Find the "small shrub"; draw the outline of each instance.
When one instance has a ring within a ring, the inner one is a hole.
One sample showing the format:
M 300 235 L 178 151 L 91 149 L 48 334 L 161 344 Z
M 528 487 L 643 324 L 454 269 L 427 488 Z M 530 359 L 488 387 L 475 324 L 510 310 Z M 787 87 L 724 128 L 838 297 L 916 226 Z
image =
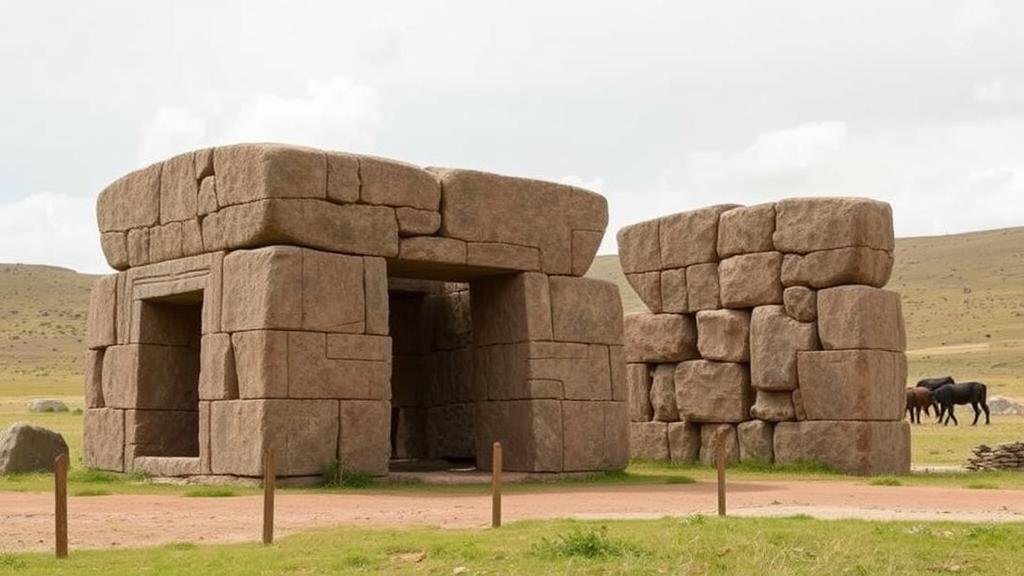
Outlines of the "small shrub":
M 196 487 L 188 490 L 184 492 L 183 496 L 187 497 L 208 498 L 221 498 L 237 496 L 237 492 L 230 488 L 222 487 Z
M 27 563 L 23 560 L 7 554 L 0 554 L 0 567 L 15 569 L 22 569 L 27 567 Z
M 336 488 L 336 487 L 355 488 L 365 488 L 373 485 L 374 481 L 371 475 L 362 472 L 345 470 L 343 464 L 337 460 L 332 460 L 321 465 L 321 474 L 324 486 Z
M 690 484 L 695 483 L 694 479 L 688 476 L 668 476 L 667 479 L 667 484 L 673 484 L 677 485 L 684 484 Z
M 612 557 L 617 557 L 638 552 L 632 545 L 608 535 L 606 526 L 601 526 L 597 529 L 591 528 L 575 527 L 566 534 L 560 534 L 550 538 L 543 538 L 541 543 L 535 546 L 535 551 L 543 555 L 592 559 Z
M 888 476 L 883 476 L 881 477 L 877 477 L 870 480 L 868 484 L 875 486 L 903 486 L 902 482 L 896 478 Z
M 82 469 L 80 470 L 72 470 L 69 474 L 69 480 L 73 482 L 84 483 L 113 483 L 118 479 L 113 473 L 90 469 Z

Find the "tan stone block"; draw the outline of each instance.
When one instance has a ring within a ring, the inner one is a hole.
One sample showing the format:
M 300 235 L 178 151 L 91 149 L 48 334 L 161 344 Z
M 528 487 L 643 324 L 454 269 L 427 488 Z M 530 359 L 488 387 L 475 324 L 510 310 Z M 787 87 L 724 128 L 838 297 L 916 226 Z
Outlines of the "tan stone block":
M 704 465 L 715 466 L 717 462 L 717 455 L 720 446 L 725 445 L 727 463 L 734 463 L 740 460 L 739 444 L 735 426 L 730 424 L 703 424 L 701 428 L 701 437 L 700 460 Z
M 786 312 L 789 316 L 798 321 L 803 322 L 814 322 L 817 318 L 817 297 L 815 291 L 804 286 L 792 286 L 784 289 L 783 300 Z
M 692 316 L 669 314 L 651 314 L 637 313 L 624 316 L 625 345 L 626 362 L 678 362 L 699 357 L 696 346 L 697 337 L 695 324 Z
M 497 345 L 477 346 L 474 350 L 474 386 L 482 400 L 500 400 L 536 397 L 562 398 L 561 382 L 551 380 L 529 380 L 527 374 L 529 367 L 529 358 L 525 344 L 495 344 Z
M 697 347 L 700 354 L 704 359 L 732 362 L 749 362 L 750 358 L 749 338 L 750 330 L 750 313 L 743 310 L 714 310 L 710 311 L 701 311 L 696 314 L 697 338 Z
M 364 333 L 366 310 L 364 292 L 363 258 L 304 249 L 301 254 L 302 284 L 302 321 L 301 326 L 304 330 L 351 333 Z
M 474 340 L 477 346 L 499 343 L 521 342 L 528 340 L 552 340 L 552 307 L 547 276 L 539 273 L 521 273 L 516 275 L 484 278 L 473 282 L 470 290 Z
M 796 416 L 792 395 L 796 392 L 782 391 L 756 390 L 756 399 L 750 411 L 751 416 L 760 420 L 775 422 L 794 420 Z
M 874 248 L 891 252 L 894 247 L 894 240 L 891 207 L 886 203 L 864 198 L 795 198 L 782 200 L 776 203 L 776 228 L 772 238 L 776 250 L 802 254 L 819 250 L 856 246 Z
M 215 176 L 211 175 L 203 178 L 199 184 L 199 189 L 197 193 L 197 215 L 204 216 L 214 213 L 219 209 L 219 205 L 216 194 L 216 180 Z
M 390 426 L 391 410 L 389 401 L 342 400 L 340 404 L 340 420 L 338 444 L 338 459 L 344 471 L 355 471 L 379 476 L 387 474 L 390 454 Z
M 441 186 L 434 174 L 411 164 L 372 156 L 359 156 L 360 175 L 362 184 L 361 193 L 362 202 L 370 204 L 382 204 L 392 206 L 404 206 L 435 211 L 440 207 Z
M 648 364 L 636 363 L 626 364 L 627 385 L 629 390 L 629 412 L 630 420 L 634 422 L 643 422 L 650 421 L 653 417 L 653 411 L 650 400 L 650 392 L 652 384 L 652 373 Z
M 556 472 L 562 470 L 563 443 L 562 402 L 558 400 L 543 399 L 539 400 L 493 401 L 475 403 L 475 409 L 477 467 L 486 470 L 491 470 L 492 443 L 497 441 L 502 443 L 505 469 L 511 471 L 536 472 Z
M 467 257 L 467 246 L 466 242 L 449 238 L 426 236 L 417 236 L 419 237 L 403 238 L 400 242 L 398 258 L 403 260 L 431 262 L 443 264 L 465 264 Z
M 817 461 L 836 470 L 851 474 L 907 474 L 910 470 L 910 432 L 909 423 L 901 421 L 875 422 L 832 421 L 779 422 L 776 426 L 773 445 L 776 463 L 783 464 L 804 461 Z
M 85 404 L 87 408 L 101 408 L 105 406 L 103 398 L 102 383 L 102 369 L 104 350 L 101 349 L 97 350 L 87 350 L 84 362 L 85 382 Z
M 625 360 L 624 350 L 622 346 L 609 346 L 608 348 L 612 385 L 612 400 L 618 402 L 627 402 L 629 397 L 627 385 L 627 366 Z
M 619 249 L 619 259 L 623 272 L 630 273 L 657 271 L 662 268 L 659 229 L 660 220 L 650 220 L 622 228 L 617 235 L 617 241 Z
M 392 358 L 392 347 L 391 338 L 387 336 L 327 333 L 326 338 L 326 357 L 332 359 L 367 360 L 390 362 Z
M 101 243 L 101 247 L 108 265 L 117 270 L 125 270 L 129 265 L 129 258 L 128 253 L 127 238 L 125 232 L 103 232 L 100 237 Z
M 685 313 L 689 311 L 688 302 L 688 296 L 686 280 L 686 268 L 680 268 L 662 271 L 660 279 L 660 291 L 661 289 L 660 301 L 663 313 Z
M 239 395 L 239 387 L 235 364 L 235 357 L 230 334 L 222 333 L 202 336 L 200 361 L 199 396 L 200 400 L 238 399 Z
M 783 306 L 777 305 L 756 307 L 753 311 L 751 319 L 750 345 L 751 351 L 751 381 L 753 386 L 759 390 L 793 390 L 798 386 L 797 369 L 797 352 L 820 349 L 816 324 L 798 322 L 787 315 Z
M 675 376 L 676 364 L 658 364 L 653 371 L 653 377 L 650 392 L 650 400 L 654 421 L 675 422 L 681 418 L 676 404 L 675 389 Z
M 588 278 L 566 277 L 550 277 L 549 282 L 553 336 L 555 340 L 573 342 L 597 343 L 619 345 L 623 344 L 622 308 L 618 288 L 613 282 Z
M 365 302 L 366 310 L 365 331 L 369 334 L 377 334 L 384 335 L 388 334 L 389 301 L 388 294 L 388 282 L 386 261 L 382 258 L 370 257 L 363 257 Z
M 288 395 L 293 398 L 390 399 L 391 364 L 387 362 L 362 360 L 332 359 L 327 356 L 326 335 L 322 333 L 288 331 Z
M 604 231 L 582 230 L 572 230 L 572 274 L 576 276 L 581 276 L 585 275 L 591 266 L 602 241 L 604 235 Z
M 759 420 L 752 420 L 738 424 L 736 428 L 739 448 L 739 459 L 744 462 L 751 462 L 772 463 L 774 458 L 773 449 L 773 432 L 774 427 L 772 423 Z
M 537 248 L 507 244 L 486 242 L 468 242 L 467 247 L 467 258 L 466 263 L 471 266 L 532 271 L 540 270 L 540 253 Z
M 199 462 L 200 474 L 208 475 L 212 474 L 211 464 L 210 437 L 211 402 L 207 401 L 199 401 Z
M 217 180 L 217 197 L 221 206 L 240 204 L 269 198 L 326 198 L 327 186 L 327 160 L 325 152 L 309 148 L 277 144 L 240 144 L 217 147 L 213 153 L 214 169 Z
M 157 226 L 150 229 L 149 254 L 151 262 L 159 262 L 183 257 L 181 222 L 172 222 L 161 226 Z
M 699 264 L 686 267 L 687 306 L 690 311 L 711 310 L 721 307 L 718 264 Z
M 731 308 L 748 308 L 769 304 L 779 304 L 783 302 L 783 289 L 780 279 L 780 272 L 783 255 L 778 252 L 761 252 L 730 257 L 722 261 L 718 267 L 721 302 L 723 306 Z
M 342 152 L 327 151 L 326 155 L 327 163 L 327 200 L 338 203 L 355 203 L 359 201 L 360 190 L 359 157 L 355 155 Z
M 98 277 L 94 283 L 91 291 L 86 329 L 86 345 L 91 349 L 97 349 L 116 344 L 116 297 L 117 275 L 112 275 Z
M 199 453 L 199 432 L 198 403 L 192 406 L 193 410 L 125 410 L 125 433 L 126 453 L 132 456 L 184 456 L 197 457 Z
M 906 336 L 899 293 L 865 286 L 841 286 L 818 291 L 818 324 L 822 346 L 826 350 L 851 349 L 875 349 L 901 352 L 906 349 Z
M 153 226 L 158 223 L 160 215 L 160 177 L 163 163 L 156 163 L 125 175 L 108 186 L 100 194 L 97 201 L 97 219 L 101 232 L 124 232 L 134 228 Z
M 804 408 L 801 391 L 798 389 L 792 391 L 791 395 L 794 409 L 795 416 L 796 420 L 801 421 L 807 420 L 806 412 Z
M 607 347 L 602 345 L 581 346 L 584 350 L 582 354 L 565 354 L 560 357 L 549 357 L 541 358 L 533 357 L 532 351 L 527 376 L 531 380 L 557 381 L 561 384 L 553 390 L 562 392 L 560 397 L 570 400 L 612 400 L 611 378 Z M 535 392 L 531 397 L 539 397 Z M 578 345 L 569 345 L 574 349 Z
M 668 423 L 667 432 L 670 461 L 678 463 L 683 462 L 692 462 L 698 460 L 701 446 L 701 425 L 684 421 Z
M 89 408 L 84 411 L 83 422 L 83 460 L 86 467 L 95 469 L 115 471 L 120 472 L 124 470 L 124 411 L 110 408 Z
M 806 285 L 815 288 L 823 288 L 847 284 L 862 284 L 882 288 L 889 280 L 893 266 L 893 256 L 891 252 L 862 247 L 849 247 L 829 250 L 816 251 L 804 255 L 794 254 L 785 254 L 781 269 L 781 280 L 784 286 Z
M 439 230 L 441 223 L 441 216 L 439 212 L 428 210 L 424 210 L 402 206 L 395 210 L 400 235 L 405 236 L 428 235 L 433 234 Z
M 654 272 L 636 273 L 625 274 L 625 276 L 629 284 L 633 290 L 640 298 L 649 311 L 655 313 L 659 313 L 663 311 L 661 281 L 662 273 L 655 271 Z
M 200 224 L 197 219 L 181 222 L 182 244 L 183 256 L 192 256 L 202 254 L 204 249 Z
M 660 240 L 661 264 L 662 268 L 674 268 L 698 264 L 718 262 L 717 249 L 718 225 L 720 214 L 737 206 L 735 205 L 716 205 L 700 209 L 671 215 L 660 218 L 659 230 Z
M 630 422 L 629 426 L 630 436 L 630 449 L 631 457 L 635 459 L 652 460 L 665 460 L 669 458 L 668 431 L 668 423 L 660 422 Z
M 178 346 L 168 346 L 141 344 L 110 346 L 105 350 L 102 369 L 102 387 L 104 402 L 107 407 L 161 410 L 187 410 L 193 408 L 198 400 L 198 388 L 182 389 L 180 383 L 194 380 L 199 371 L 199 358 L 194 349 Z
M 213 156 L 214 148 L 205 148 L 194 151 L 194 172 L 197 181 L 209 176 L 213 175 L 214 171 Z
M 195 218 L 197 211 L 197 199 L 198 189 L 195 171 L 195 161 L 193 152 L 187 152 L 164 161 L 160 181 L 160 221 L 165 224 L 170 222 L 181 221 Z
M 798 354 L 798 365 L 801 394 L 807 420 L 901 420 L 904 414 L 907 367 L 905 356 L 901 353 L 872 350 L 843 350 L 838 351 L 803 352 Z
M 573 402 L 562 402 L 562 419 L 564 444 L 563 471 L 587 471 L 604 469 L 606 464 L 604 439 L 605 429 L 604 402 Z
M 605 460 L 603 466 L 603 470 L 622 470 L 628 465 L 630 457 L 629 438 L 630 434 L 626 402 L 604 402 L 604 434 L 603 443 L 605 455 Z
M 236 332 L 231 336 L 238 387 L 239 398 L 282 398 L 288 396 L 288 333 L 281 331 L 259 331 Z
M 149 264 L 150 230 L 146 228 L 136 228 L 127 232 L 128 261 L 130 266 L 134 267 Z
M 232 252 L 224 258 L 224 299 L 222 311 L 223 330 L 229 332 L 258 329 L 300 329 L 302 325 L 302 306 L 303 256 L 302 249 L 288 246 L 275 246 L 265 248 Z
M 195 476 L 202 473 L 200 458 L 194 457 L 137 456 L 136 456 L 132 466 L 133 472 L 146 474 L 155 478 L 169 478 Z
M 718 226 L 717 253 L 719 258 L 724 259 L 735 255 L 770 251 L 774 250 L 772 237 L 775 227 L 775 209 L 773 203 L 767 203 L 751 206 L 734 208 L 721 213 Z
M 744 364 L 696 360 L 680 363 L 675 369 L 675 382 L 676 402 L 681 419 L 692 422 L 740 422 L 748 419 L 753 396 L 750 384 L 750 373 L 748 367 Z

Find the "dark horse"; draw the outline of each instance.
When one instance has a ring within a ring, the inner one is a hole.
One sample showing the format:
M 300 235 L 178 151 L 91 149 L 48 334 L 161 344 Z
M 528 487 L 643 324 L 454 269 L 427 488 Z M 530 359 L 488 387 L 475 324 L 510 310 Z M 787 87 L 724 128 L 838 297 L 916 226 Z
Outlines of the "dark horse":
M 917 387 L 925 388 L 933 392 L 940 387 L 943 386 L 955 383 L 953 378 L 949 376 L 933 378 L 926 378 L 919 381 L 918 380 Z
M 974 410 L 975 416 L 972 425 L 976 425 L 982 408 L 986 417 L 986 425 L 990 424 L 990 415 L 987 403 L 987 388 L 985 384 L 977 382 L 967 382 L 965 383 L 947 384 L 936 389 L 933 394 L 940 407 L 939 420 L 946 416 L 944 424 L 948 425 L 950 418 L 958 426 L 958 422 L 954 414 L 954 404 L 970 404 Z

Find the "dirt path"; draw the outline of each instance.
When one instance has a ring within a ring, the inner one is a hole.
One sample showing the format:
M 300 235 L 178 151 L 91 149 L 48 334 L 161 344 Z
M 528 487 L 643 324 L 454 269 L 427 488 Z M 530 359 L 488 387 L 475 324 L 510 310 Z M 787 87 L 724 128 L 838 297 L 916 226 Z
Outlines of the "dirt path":
M 729 483 L 729 513 L 738 516 L 780 516 L 804 514 L 822 518 L 859 518 L 879 520 L 950 520 L 976 522 L 1024 521 L 1024 492 L 1005 490 L 972 490 L 936 487 L 885 487 L 851 483 L 785 481 Z M 255 541 L 259 539 L 262 507 L 261 497 L 195 498 L 161 495 L 115 495 L 69 499 L 71 548 L 141 547 L 184 541 L 201 543 Z M 451 528 L 482 527 L 490 521 L 490 496 L 477 495 L 400 494 L 392 493 L 300 494 L 277 493 L 277 535 L 284 535 L 313 528 L 337 525 L 392 526 L 435 525 Z M 505 522 L 523 519 L 570 517 L 592 519 L 623 518 L 650 518 L 715 513 L 716 500 L 714 483 L 703 482 L 687 485 L 589 487 L 576 489 L 506 494 L 503 504 Z M 48 550 L 52 541 L 52 497 L 45 493 L 0 492 L 0 552 Z

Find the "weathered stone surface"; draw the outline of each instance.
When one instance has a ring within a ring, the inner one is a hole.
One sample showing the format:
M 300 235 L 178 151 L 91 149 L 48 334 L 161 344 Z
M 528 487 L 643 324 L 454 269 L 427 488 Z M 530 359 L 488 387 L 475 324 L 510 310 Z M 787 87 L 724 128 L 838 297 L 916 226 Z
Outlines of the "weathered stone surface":
M 718 264 L 699 264 L 686 267 L 687 307 L 692 312 L 703 310 L 714 310 L 721 306 Z
M 608 348 L 602 345 L 563 344 L 557 343 L 533 342 L 528 345 L 530 358 L 526 376 L 533 390 L 528 396 L 520 392 L 519 397 L 540 397 L 549 395 L 547 391 L 542 392 L 537 386 L 547 386 L 555 384 L 550 390 L 556 394 L 552 397 L 574 400 L 612 400 L 612 395 Z M 516 398 L 515 390 L 520 386 L 513 386 L 511 394 L 506 393 L 502 398 Z M 491 391 L 490 397 L 495 398 L 493 387 L 488 386 Z
M 718 449 L 724 442 L 727 463 L 739 462 L 740 458 L 739 445 L 735 426 L 728 424 L 703 424 L 701 428 L 701 438 L 700 459 L 705 465 L 716 466 Z
M 771 305 L 756 307 L 752 313 L 750 338 L 751 356 L 751 384 L 759 390 L 793 390 L 798 386 L 797 369 L 797 351 L 819 350 L 817 327 L 814 323 L 801 323 L 791 318 L 786 314 L 783 306 Z
M 629 399 L 629 394 L 627 386 L 627 365 L 625 359 L 624 350 L 622 346 L 609 346 L 608 350 L 610 369 L 612 384 L 612 401 L 627 403 Z M 624 409 L 628 409 L 627 405 Z
M 670 314 L 649 314 L 638 313 L 626 315 L 624 320 L 625 338 L 625 353 L 627 362 L 648 362 L 653 363 L 676 362 L 692 359 L 699 357 L 696 346 L 697 335 L 694 320 L 689 316 Z
M 628 465 L 630 458 L 630 433 L 626 402 L 602 402 L 604 409 L 604 434 L 602 443 L 605 457 L 602 468 L 612 470 L 622 470 Z
M 160 195 L 160 222 L 165 223 L 187 220 L 195 217 L 197 213 L 197 204 L 198 186 L 195 171 L 194 152 L 187 152 L 164 161 L 161 172 Z
M 801 391 L 797 389 L 792 391 L 791 396 L 793 404 L 796 420 L 801 421 L 807 420 L 806 411 L 805 412 Z
M 723 260 L 718 267 L 718 275 L 721 302 L 724 307 L 733 308 L 750 308 L 762 305 L 783 303 L 783 289 L 780 279 L 780 272 L 783 255 L 778 252 L 761 252 L 759 253 L 738 255 Z
M 149 257 L 151 262 L 160 262 L 179 258 L 183 257 L 181 222 L 172 222 L 167 224 L 151 228 L 149 232 Z
M 224 258 L 224 293 L 232 295 L 224 299 L 222 310 L 223 329 L 228 332 L 259 329 L 299 329 L 302 325 L 302 290 L 303 272 L 302 251 L 299 247 L 275 246 L 265 248 L 232 252 Z
M 661 262 L 662 268 L 674 268 L 696 264 L 716 262 L 718 258 L 717 251 L 718 225 L 720 214 L 737 206 L 735 205 L 717 205 L 691 211 L 666 216 L 659 219 L 659 231 Z
M 718 257 L 722 259 L 739 254 L 765 252 L 774 250 L 772 238 L 775 227 L 775 213 L 774 204 L 768 203 L 751 206 L 734 208 L 721 213 L 718 226 L 717 251 Z
M 192 219 L 180 223 L 181 225 L 181 239 L 182 251 L 184 256 L 192 256 L 202 254 L 204 250 L 201 227 L 198 219 Z
M 561 401 L 552 399 L 537 400 L 493 401 L 475 403 L 475 426 L 477 466 L 488 471 L 491 467 L 492 444 L 496 441 L 502 442 L 505 467 L 510 470 L 542 472 L 553 472 L 563 470 L 563 429 Z
M 659 235 L 659 220 L 650 220 L 621 228 L 617 234 L 620 264 L 625 273 L 631 273 L 657 271 L 662 268 Z
M 475 281 L 470 292 L 474 341 L 478 346 L 490 344 L 520 342 L 528 340 L 552 340 L 552 306 L 549 291 L 549 281 L 546 275 L 538 273 L 522 273 L 509 276 L 499 276 Z
M 104 350 L 88 350 L 84 361 L 85 383 L 85 405 L 89 408 L 101 408 L 105 405 L 103 397 L 102 382 L 102 369 Z
M 91 349 L 97 349 L 116 344 L 116 309 L 117 275 L 110 275 L 100 277 L 94 282 L 90 296 L 88 316 L 86 331 L 86 345 Z
M 553 338 L 558 341 L 596 343 L 619 345 L 623 344 L 622 308 L 618 288 L 615 284 L 607 281 L 588 278 L 564 277 L 555 277 L 549 278 Z
M 302 279 L 301 329 L 327 332 L 360 333 L 364 331 L 366 311 L 364 292 L 363 258 L 311 250 L 301 250 Z M 284 289 L 294 291 L 295 286 L 285 286 Z
M 808 420 L 899 420 L 903 418 L 906 395 L 907 366 L 905 356 L 901 353 L 873 350 L 841 350 L 841 351 L 798 352 L 798 367 L 802 400 Z
M 163 164 L 157 163 L 132 172 L 115 181 L 101 192 L 97 201 L 97 216 L 100 232 L 124 232 L 133 228 L 153 226 L 158 223 L 160 215 L 160 176 Z
M 219 205 L 216 194 L 216 178 L 211 175 L 202 179 L 199 185 L 199 189 L 197 195 L 197 215 L 204 216 L 214 213 L 219 209 Z
M 403 206 L 434 211 L 438 210 L 441 196 L 441 186 L 434 174 L 408 163 L 371 156 L 359 156 L 360 177 L 362 181 L 361 200 L 369 204 L 381 204 L 393 206 Z
M 288 396 L 288 333 L 281 331 L 257 331 L 238 332 L 231 335 L 239 398 L 283 398 Z
M 214 170 L 217 180 L 217 197 L 222 206 L 238 204 L 273 198 L 327 198 L 327 157 L 323 151 L 302 147 L 277 144 L 240 144 L 217 147 L 213 153 Z
M 686 268 L 679 268 L 662 271 L 660 277 L 660 297 L 661 311 L 667 313 L 684 313 L 689 311 L 688 300 L 688 294 L 686 280 Z
M 529 271 L 537 271 L 541 269 L 540 253 L 538 249 L 534 247 L 488 242 L 468 242 L 467 247 L 467 254 L 466 263 L 471 266 Z
M 772 238 L 776 250 L 802 254 L 819 250 L 857 246 L 893 251 L 894 245 L 891 207 L 886 203 L 863 198 L 796 198 L 782 200 L 776 203 L 776 228 Z
M 129 266 L 127 239 L 126 233 L 122 232 L 103 232 L 100 237 L 102 250 L 108 265 L 117 270 L 123 270 Z
M 616 446 L 606 446 L 605 441 L 606 422 L 605 417 L 605 406 L 609 404 L 604 402 L 568 402 L 562 402 L 562 415 L 564 447 L 563 456 L 563 471 L 582 471 L 606 468 L 608 457 L 606 450 Z M 618 427 L 625 431 L 625 423 Z M 612 434 L 611 439 L 615 439 L 618 435 Z
M 211 400 L 234 399 L 239 398 L 238 383 L 235 367 L 235 357 L 231 342 L 231 335 L 224 333 L 207 335 L 202 337 L 200 360 L 199 396 L 200 400 Z
M 863 247 L 849 247 L 829 250 L 816 251 L 804 255 L 794 254 L 785 254 L 781 269 L 781 280 L 784 286 L 806 285 L 815 288 L 823 288 L 847 284 L 860 284 L 883 288 L 890 278 L 894 260 L 891 252 Z
M 197 457 L 168 457 L 136 456 L 133 460 L 132 468 L 133 472 L 144 473 L 157 478 L 184 477 L 202 474 L 201 459 Z
M 331 359 L 366 360 L 388 362 L 392 361 L 392 345 L 391 338 L 387 336 L 328 333 L 326 337 L 326 356 Z
M 326 183 L 327 187 L 327 197 L 330 201 L 343 204 L 358 202 L 360 195 L 360 174 L 359 157 L 353 154 L 329 151 L 326 155 L 327 169 Z
M 83 422 L 83 460 L 86 467 L 113 471 L 124 471 L 124 449 L 125 445 L 124 426 L 124 411 L 110 408 L 90 408 L 84 411 Z
M 54 399 L 34 399 L 26 403 L 26 407 L 29 412 L 68 412 L 68 407 L 64 402 Z
M 737 427 L 740 460 L 746 462 L 758 462 L 771 463 L 773 459 L 773 424 L 759 420 L 753 420 L 741 423 Z
M 784 464 L 802 461 L 816 461 L 843 472 L 854 474 L 904 474 L 910 471 L 910 428 L 907 422 L 802 421 L 798 422 L 784 422 L 776 425 L 773 445 L 776 464 Z
M 667 432 L 669 451 L 669 459 L 673 462 L 690 462 L 698 460 L 701 446 L 701 425 L 684 421 L 682 422 L 670 422 L 667 426 Z
M 841 286 L 818 291 L 818 324 L 822 347 L 826 350 L 851 349 L 875 349 L 901 352 L 906 349 L 906 336 L 899 293 L 865 286 Z
M 783 299 L 786 312 L 791 318 L 801 322 L 814 322 L 817 318 L 817 296 L 815 291 L 804 286 L 792 286 L 785 289 Z
M 388 319 L 390 314 L 389 307 L 387 267 L 386 261 L 382 258 L 376 257 L 363 257 L 365 302 L 366 309 L 365 326 L 366 334 L 388 335 Z
M 796 416 L 791 392 L 786 391 L 756 390 L 756 396 L 755 401 L 750 411 L 751 416 L 760 420 L 775 422 L 794 420 Z
M 440 227 L 441 223 L 441 216 L 439 212 L 428 210 L 424 210 L 402 206 L 395 210 L 400 235 L 404 236 L 427 235 L 435 233 Z
M 748 367 L 744 364 L 697 360 L 679 363 L 675 372 L 676 401 L 681 419 L 692 422 L 740 422 L 748 419 L 753 395 L 750 385 L 750 375 Z
M 193 404 L 190 410 L 125 410 L 125 435 L 126 451 L 125 462 L 126 470 L 132 463 L 134 456 L 198 456 L 199 450 L 198 441 L 199 433 L 197 404 Z
M 398 257 L 403 260 L 439 263 L 446 264 L 465 264 L 467 257 L 467 246 L 466 242 L 449 238 L 424 236 L 405 238 L 401 240 Z
M 24 423 L 13 423 L 0 436 L 0 475 L 44 471 L 52 471 L 54 467 L 54 459 L 61 454 L 68 455 L 68 448 L 61 434 L 42 427 Z
M 292 398 L 326 398 L 349 399 L 388 399 L 390 394 L 391 363 L 382 361 L 335 359 L 328 357 L 325 333 L 289 331 L 287 344 L 288 356 L 288 396 Z
M 648 364 L 638 363 L 631 363 L 626 365 L 626 379 L 629 392 L 629 417 L 632 422 L 643 422 L 650 421 L 653 417 L 653 410 L 650 400 L 650 392 L 652 384 L 652 374 Z
M 344 471 L 356 471 L 376 475 L 387 475 L 390 452 L 390 402 L 384 401 L 342 400 L 340 404 L 340 420 L 338 446 L 338 459 Z
M 213 159 L 214 148 L 197 149 L 194 153 L 194 173 L 197 180 L 201 180 L 209 176 L 212 176 L 214 172 Z
M 653 379 L 650 394 L 650 398 L 654 420 L 668 422 L 674 422 L 679 420 L 679 411 L 676 405 L 675 390 L 675 364 L 661 364 L 656 366 L 653 372 Z
M 636 273 L 625 274 L 626 278 L 630 285 L 646 306 L 648 310 L 654 313 L 658 313 L 663 310 L 661 281 L 662 273 L 655 271 L 654 272 Z
M 629 426 L 630 436 L 630 453 L 633 458 L 649 460 L 666 460 L 669 456 L 669 450 L 667 433 L 668 429 L 667 424 L 663 422 L 631 422 Z
M 743 310 L 724 310 L 703 311 L 696 313 L 696 320 L 698 340 L 697 344 L 700 354 L 704 359 L 731 362 L 749 362 L 750 356 L 749 340 L 750 328 L 750 313 Z
M 148 264 L 150 261 L 149 253 L 150 241 L 148 228 L 136 228 L 128 231 L 127 234 L 128 259 L 129 265 L 133 267 Z
M 575 276 L 582 276 L 586 274 L 592 264 L 604 236 L 604 231 L 588 230 L 572 230 L 572 269 L 571 273 Z

